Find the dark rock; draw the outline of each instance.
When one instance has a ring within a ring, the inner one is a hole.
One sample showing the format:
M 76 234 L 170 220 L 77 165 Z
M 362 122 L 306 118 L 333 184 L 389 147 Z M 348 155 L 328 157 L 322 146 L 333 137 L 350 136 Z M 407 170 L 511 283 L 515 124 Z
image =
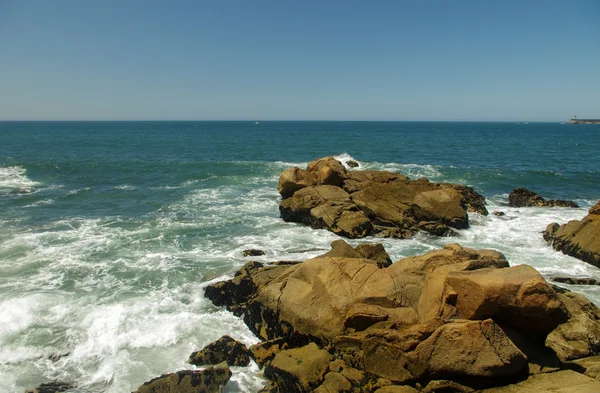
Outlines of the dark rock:
M 589 263 L 600 268 L 600 200 L 596 205 L 589 210 L 588 215 L 581 220 L 574 220 L 562 225 L 555 223 L 549 224 L 543 234 L 544 239 L 555 249 L 569 255 Z
M 216 366 L 200 370 L 184 370 L 169 374 L 165 374 L 146 382 L 137 389 L 134 393 L 220 393 L 223 387 L 229 380 L 232 374 L 231 370 L 227 366 L 221 365 Z
M 235 340 L 229 336 L 225 335 L 216 341 L 208 345 L 201 350 L 191 354 L 187 362 L 198 366 L 203 365 L 214 365 L 225 362 L 230 366 L 247 366 L 250 361 L 250 352 L 245 345 Z
M 257 256 L 261 256 L 265 255 L 265 252 L 261 250 L 257 249 L 248 249 L 243 251 L 243 256 L 246 257 Z
M 353 160 L 348 160 L 347 162 L 346 160 L 346 165 L 351 168 L 355 168 L 360 166 L 359 163 Z
M 26 393 L 54 393 L 65 392 L 71 389 L 77 388 L 75 387 L 77 386 L 69 383 L 61 382 L 51 382 L 47 383 L 44 383 L 32 389 L 27 391 Z
M 525 188 L 516 188 L 509 195 L 509 206 L 514 207 L 565 207 L 578 208 L 577 204 L 571 201 L 559 200 L 547 200 L 538 194 Z
M 494 211 L 492 214 L 496 216 L 501 217 L 506 215 L 505 212 L 499 211 Z
M 591 277 L 580 277 L 560 276 L 555 276 L 550 279 L 555 282 L 567 284 L 572 285 L 600 285 L 600 281 L 597 280 Z
M 427 179 L 411 180 L 402 175 L 383 171 L 346 171 L 340 162 L 331 157 L 326 157 L 309 163 L 305 171 L 298 168 L 288 169 L 281 174 L 278 188 L 282 197 L 280 208 L 280 215 L 284 221 L 299 222 L 317 229 L 327 229 L 341 236 L 352 238 L 360 238 L 371 235 L 386 237 L 407 238 L 420 229 L 436 235 L 445 235 L 451 232 L 450 228 L 462 229 L 469 227 L 467 211 L 487 215 L 484 198 L 469 187 L 444 183 L 431 183 Z

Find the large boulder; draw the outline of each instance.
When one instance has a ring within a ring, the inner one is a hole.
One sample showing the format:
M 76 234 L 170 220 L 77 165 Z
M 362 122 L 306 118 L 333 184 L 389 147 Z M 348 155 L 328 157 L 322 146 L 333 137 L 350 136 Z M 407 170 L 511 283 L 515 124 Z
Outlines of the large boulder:
M 563 200 L 547 200 L 538 194 L 525 188 L 516 188 L 509 195 L 509 206 L 514 207 L 566 207 L 577 208 L 578 206 L 575 202 Z
M 449 323 L 442 326 L 416 348 L 412 355 L 412 360 L 406 364 L 413 375 L 421 377 L 426 376 L 434 379 L 457 376 L 490 377 L 504 377 L 517 375 L 527 367 L 527 360 L 525 356 L 512 342 L 500 327 L 491 318 L 483 321 L 466 321 Z
M 484 198 L 469 187 L 442 183 L 432 183 L 425 179 L 411 180 L 400 174 L 383 171 L 349 171 L 337 160 L 332 157 L 326 157 L 309 163 L 306 170 L 298 168 L 288 169 L 281 173 L 278 189 L 282 197 L 280 208 L 281 217 L 286 221 L 303 223 L 317 229 L 327 229 L 342 236 L 353 238 L 360 238 L 370 235 L 405 238 L 410 237 L 417 231 L 425 231 L 437 235 L 451 234 L 451 228 L 460 229 L 469 227 L 467 211 L 487 215 Z
M 588 215 L 581 220 L 574 220 L 562 225 L 555 223 L 549 224 L 543 234 L 544 239 L 551 244 L 553 248 L 566 254 L 575 257 L 600 268 L 600 200 L 595 206 L 590 209 Z
M 142 384 L 134 393 L 220 393 L 223 387 L 229 380 L 232 374 L 231 370 L 226 365 L 219 365 L 217 366 L 208 368 L 201 370 L 185 370 L 160 376 Z
M 286 350 L 278 353 L 272 361 L 265 369 L 265 376 L 277 383 L 281 392 L 298 393 L 312 392 L 324 379 L 326 373 L 332 356 L 326 351 L 321 349 L 313 342 L 303 347 Z
M 490 268 L 468 271 L 448 271 L 447 267 L 435 269 L 428 274 L 425 282 L 424 299 L 420 302 L 419 315 L 423 318 L 435 318 L 479 320 L 490 318 L 531 334 L 547 334 L 553 330 L 561 323 L 566 321 L 568 316 L 566 309 L 553 289 L 534 268 L 526 264 L 513 267 L 500 269 Z M 438 298 L 438 302 L 430 300 Z
M 545 344 L 553 350 L 562 362 L 600 354 L 600 309 L 583 296 L 579 294 L 571 292 L 567 292 L 558 295 L 568 311 L 570 318 L 562 323 L 547 336 Z

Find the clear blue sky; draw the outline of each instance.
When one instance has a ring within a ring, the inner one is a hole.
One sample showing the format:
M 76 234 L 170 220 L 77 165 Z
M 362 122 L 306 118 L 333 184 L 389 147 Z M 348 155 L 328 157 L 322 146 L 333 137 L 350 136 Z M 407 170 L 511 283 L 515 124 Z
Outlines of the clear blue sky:
M 571 116 L 600 118 L 600 0 L 568 1 L 525 0 L 513 1 L 416 1 L 308 1 L 217 0 L 211 1 L 90 1 L 0 0 L 0 120 L 20 119 L 29 120 L 139 120 L 143 119 L 238 120 L 311 120 L 472 120 L 565 121 Z

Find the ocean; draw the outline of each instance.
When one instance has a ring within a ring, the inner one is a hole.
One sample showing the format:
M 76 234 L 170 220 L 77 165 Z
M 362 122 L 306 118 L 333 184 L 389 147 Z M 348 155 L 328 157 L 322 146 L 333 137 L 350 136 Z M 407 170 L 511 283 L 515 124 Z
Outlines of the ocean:
M 399 122 L 186 122 L 0 122 L 0 392 L 22 392 L 44 382 L 57 380 L 76 383 L 80 392 L 131 392 L 147 380 L 167 372 L 195 367 L 187 364 L 189 354 L 227 333 L 249 345 L 258 341 L 240 319 L 202 298 L 205 285 L 228 278 L 248 260 L 241 252 L 252 247 L 267 252 L 255 261 L 304 260 L 326 252 L 336 235 L 279 219 L 277 183 L 280 172 L 292 166 L 302 167 L 315 158 L 332 155 L 343 161 L 356 160 L 362 169 L 397 171 L 410 177 L 469 185 L 486 197 L 489 212 L 502 211 L 504 216 L 470 214 L 471 226 L 454 237 L 441 238 L 420 234 L 410 240 L 365 238 L 348 243 L 382 242 L 393 260 L 422 253 L 456 242 L 466 247 L 499 249 L 512 265 L 530 264 L 547 277 L 558 274 L 600 277 L 600 269 L 551 249 L 540 234 L 549 223 L 581 219 L 600 198 L 600 126 L 551 123 Z M 547 198 L 575 200 L 581 208 L 508 208 L 508 194 L 516 187 L 525 187 Z M 235 367 L 225 392 L 256 392 L 264 385 L 257 366 Z M 582 293 L 600 306 L 600 286 L 567 287 Z

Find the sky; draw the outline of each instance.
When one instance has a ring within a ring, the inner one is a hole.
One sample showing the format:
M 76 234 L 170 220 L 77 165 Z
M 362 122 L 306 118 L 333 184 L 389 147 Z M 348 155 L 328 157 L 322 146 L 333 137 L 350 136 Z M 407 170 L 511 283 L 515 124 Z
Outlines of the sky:
M 565 121 L 574 115 L 580 118 L 600 118 L 600 0 L 410 1 L 303 0 L 299 1 L 232 0 L 196 1 L 109 0 L 97 1 L 0 0 L 0 120 L 395 120 L 486 121 Z

